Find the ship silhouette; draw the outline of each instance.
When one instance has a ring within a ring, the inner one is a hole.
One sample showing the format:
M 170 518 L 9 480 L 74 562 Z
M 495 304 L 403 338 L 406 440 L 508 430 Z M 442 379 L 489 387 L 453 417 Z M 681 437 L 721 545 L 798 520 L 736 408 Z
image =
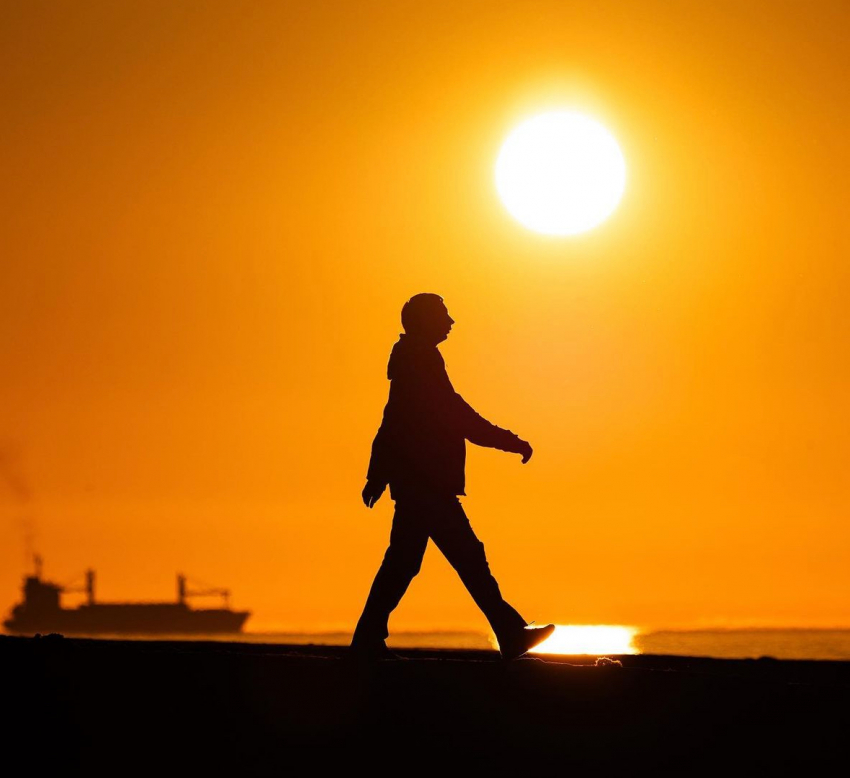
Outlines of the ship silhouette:
M 92 569 L 85 572 L 85 585 L 79 590 L 43 580 L 41 558 L 35 557 L 35 574 L 24 577 L 22 602 L 14 606 L 3 626 L 11 633 L 24 634 L 57 632 L 62 634 L 93 635 L 116 634 L 214 634 L 239 633 L 250 615 L 250 611 L 232 611 L 229 606 L 229 590 L 216 588 L 189 589 L 185 575 L 177 575 L 177 598 L 175 602 L 140 602 L 136 603 L 100 602 L 95 601 L 95 573 Z M 195 609 L 186 602 L 189 598 L 198 596 L 219 596 L 223 598 L 223 608 Z M 73 608 L 63 608 L 60 595 L 73 592 L 86 592 L 87 601 Z

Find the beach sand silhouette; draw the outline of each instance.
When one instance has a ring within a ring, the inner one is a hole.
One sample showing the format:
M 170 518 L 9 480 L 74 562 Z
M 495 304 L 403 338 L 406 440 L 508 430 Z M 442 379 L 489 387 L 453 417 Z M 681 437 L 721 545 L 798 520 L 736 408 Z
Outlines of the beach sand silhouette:
M 5 763 L 21 754 L 44 774 L 53 768 L 65 775 L 266 775 L 304 769 L 321 774 L 359 769 L 380 773 L 432 769 L 501 775 L 534 764 L 552 774 L 603 775 L 824 775 L 838 759 L 846 759 L 850 663 L 761 660 L 745 661 L 626 655 L 598 665 L 593 657 L 526 658 L 506 664 L 495 651 L 401 651 L 402 661 L 363 665 L 346 660 L 346 648 L 191 642 L 98 641 L 55 637 L 31 638 L 1 636 L 0 655 L 7 713 Z

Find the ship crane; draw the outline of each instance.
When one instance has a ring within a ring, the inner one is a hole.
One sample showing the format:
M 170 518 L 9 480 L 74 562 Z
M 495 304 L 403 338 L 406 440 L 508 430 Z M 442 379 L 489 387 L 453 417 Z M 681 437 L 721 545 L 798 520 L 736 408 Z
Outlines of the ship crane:
M 84 584 L 78 586 L 79 577 L 77 577 L 67 584 L 65 584 L 60 587 L 63 594 L 78 593 L 85 593 L 87 597 L 87 603 L 92 606 L 95 602 L 95 572 L 90 569 L 85 571 L 84 576 Z M 40 558 L 38 558 L 38 563 L 37 570 L 40 570 Z
M 192 583 L 202 588 L 189 588 L 187 577 L 179 573 L 177 577 L 178 601 L 181 604 L 186 604 L 187 598 L 192 597 L 217 596 L 222 597 L 225 609 L 229 609 L 230 590 L 225 588 L 212 587 L 197 581 Z

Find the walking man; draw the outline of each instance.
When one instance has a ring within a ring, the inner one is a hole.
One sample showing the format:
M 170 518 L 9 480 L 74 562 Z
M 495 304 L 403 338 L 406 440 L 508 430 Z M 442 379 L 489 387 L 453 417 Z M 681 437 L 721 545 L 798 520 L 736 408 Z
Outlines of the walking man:
M 388 486 L 396 504 L 388 549 L 375 579 L 351 643 L 351 652 L 366 659 L 392 657 L 384 642 L 388 635 L 388 619 L 420 568 L 429 537 L 446 557 L 490 623 L 504 659 L 516 659 L 551 635 L 555 626 L 531 627 L 503 597 L 487 562 L 483 544 L 477 539 L 458 497 L 465 494 L 465 441 L 522 455 L 523 465 L 533 456 L 530 444 L 511 432 L 495 426 L 479 415 L 453 388 L 437 345 L 446 339 L 454 323 L 441 297 L 434 294 L 417 294 L 403 306 L 401 316 L 404 332 L 391 351 L 388 367 L 390 390 L 382 422 L 373 443 L 366 484 L 361 495 L 366 506 L 372 508 Z

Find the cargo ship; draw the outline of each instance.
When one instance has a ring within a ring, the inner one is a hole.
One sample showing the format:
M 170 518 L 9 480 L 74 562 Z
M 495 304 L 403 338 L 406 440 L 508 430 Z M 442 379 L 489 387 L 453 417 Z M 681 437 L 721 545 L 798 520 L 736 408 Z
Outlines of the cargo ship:
M 41 559 L 36 557 L 34 575 L 25 576 L 23 586 L 23 601 L 13 607 L 10 616 L 3 624 L 9 632 L 19 634 L 50 633 L 54 632 L 70 635 L 93 635 L 130 634 L 141 635 L 216 634 L 239 633 L 250 615 L 250 611 L 234 611 L 229 608 L 229 593 L 227 589 L 208 588 L 191 589 L 184 575 L 177 575 L 177 597 L 175 602 L 141 602 L 137 603 L 97 602 L 95 598 L 95 572 L 89 569 L 85 574 L 85 585 L 81 588 L 72 588 L 43 580 Z M 194 609 L 186 602 L 190 597 L 218 596 L 223 599 L 222 608 Z M 87 600 L 76 607 L 66 608 L 62 606 L 61 596 L 73 592 L 84 592 Z

